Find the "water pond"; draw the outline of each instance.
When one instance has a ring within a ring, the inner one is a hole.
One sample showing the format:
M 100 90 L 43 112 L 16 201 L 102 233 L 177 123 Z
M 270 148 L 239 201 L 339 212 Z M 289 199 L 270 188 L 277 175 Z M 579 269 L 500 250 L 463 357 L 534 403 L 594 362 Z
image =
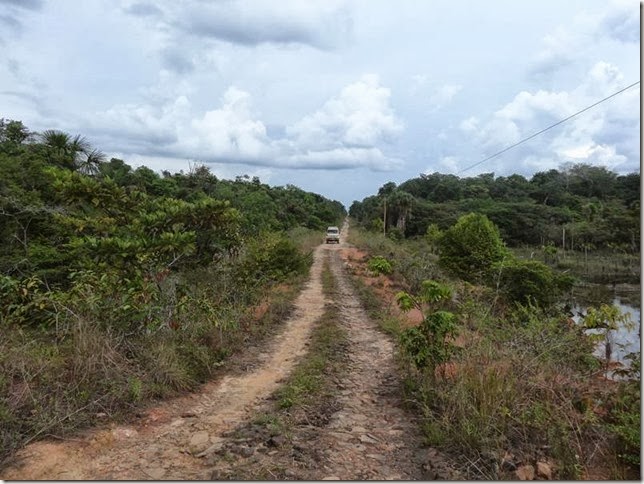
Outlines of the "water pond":
M 573 318 L 577 323 L 583 318 L 588 307 L 593 306 L 597 307 L 601 304 L 611 304 L 619 308 L 622 313 L 630 315 L 631 326 L 624 325 L 614 331 L 610 331 L 608 338 L 612 346 L 612 360 L 628 365 L 629 361 L 625 360 L 625 356 L 633 352 L 640 352 L 641 342 L 641 299 L 640 286 L 619 286 L 615 288 L 604 286 L 585 288 L 576 294 L 573 310 Z M 604 357 L 606 347 L 600 343 L 595 352 L 596 356 Z

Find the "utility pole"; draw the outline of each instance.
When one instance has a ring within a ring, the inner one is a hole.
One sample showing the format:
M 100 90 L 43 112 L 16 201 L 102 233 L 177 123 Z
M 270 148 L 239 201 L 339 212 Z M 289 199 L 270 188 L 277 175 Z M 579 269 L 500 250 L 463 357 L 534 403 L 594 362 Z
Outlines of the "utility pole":
M 565 225 L 562 230 L 562 246 L 563 258 L 565 258 Z
M 387 199 L 385 196 L 384 200 L 383 227 L 383 236 L 387 237 L 386 236 L 386 224 L 387 206 Z

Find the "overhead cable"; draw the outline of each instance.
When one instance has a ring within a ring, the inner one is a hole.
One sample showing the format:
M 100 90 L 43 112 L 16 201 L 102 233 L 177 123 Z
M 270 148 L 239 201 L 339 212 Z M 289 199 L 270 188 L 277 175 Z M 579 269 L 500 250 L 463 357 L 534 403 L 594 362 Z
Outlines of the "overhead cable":
M 521 144 L 555 127 L 604 102 L 641 83 L 638 81 L 610 95 L 559 121 L 503 149 L 487 157 L 482 160 L 471 165 L 457 172 L 457 174 L 467 171 L 491 159 L 496 157 Z

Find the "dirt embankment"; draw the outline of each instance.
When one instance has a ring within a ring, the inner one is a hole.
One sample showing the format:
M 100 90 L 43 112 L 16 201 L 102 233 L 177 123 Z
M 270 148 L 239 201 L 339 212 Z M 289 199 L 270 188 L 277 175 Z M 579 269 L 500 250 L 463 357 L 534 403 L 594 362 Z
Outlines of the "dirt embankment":
M 15 462 L 0 472 L 0 478 L 10 480 L 168 480 L 234 478 L 234 467 L 244 464 L 245 477 L 318 480 L 327 479 L 425 479 L 429 477 L 450 478 L 449 472 L 437 470 L 440 466 L 429 450 L 421 448 L 417 424 L 402 406 L 399 380 L 396 374 L 391 341 L 375 328 L 358 302 L 348 280 L 340 253 L 346 246 L 344 241 L 349 228 L 345 225 L 341 244 L 337 246 L 322 245 L 316 248 L 309 281 L 296 301 L 293 315 L 269 344 L 257 354 L 247 355 L 248 363 L 244 371 L 234 372 L 204 386 L 200 392 L 165 402 L 146 413 L 139 423 L 125 426 L 107 425 L 103 428 L 90 430 L 66 441 L 43 441 L 29 445 L 17 454 Z M 324 410 L 324 417 L 290 429 L 288 436 L 255 434 L 240 437 L 239 429 L 244 429 L 265 408 L 272 405 L 270 398 L 307 350 L 312 329 L 323 313 L 327 303 L 333 303 L 337 311 L 337 318 L 348 334 L 343 378 L 335 382 L 333 404 Z M 331 302 L 323 295 L 321 272 L 325 258 L 329 263 L 338 288 Z M 267 463 L 280 463 L 284 475 L 266 475 Z

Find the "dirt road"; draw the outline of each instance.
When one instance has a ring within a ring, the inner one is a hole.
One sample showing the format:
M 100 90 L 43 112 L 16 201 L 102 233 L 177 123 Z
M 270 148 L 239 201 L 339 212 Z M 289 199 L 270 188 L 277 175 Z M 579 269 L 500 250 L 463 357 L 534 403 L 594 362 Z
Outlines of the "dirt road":
M 317 480 L 328 479 L 423 479 L 428 460 L 427 451 L 419 448 L 418 427 L 402 407 L 399 384 L 393 360 L 393 346 L 389 339 L 375 328 L 356 299 L 340 258 L 340 249 L 345 246 L 348 228 L 345 224 L 340 245 L 320 245 L 315 251 L 309 281 L 295 302 L 294 313 L 281 330 L 257 357 L 249 371 L 228 375 L 203 387 L 201 392 L 166 402 L 148 412 L 146 418 L 136 424 L 89 430 L 72 440 L 36 442 L 19 451 L 14 464 L 0 472 L 0 478 L 8 480 L 205 480 L 230 477 L 230 470 L 242 460 L 250 475 L 262 476 L 260 472 L 252 473 L 252 466 L 265 466 L 273 460 L 282 462 L 285 474 L 276 478 Z M 237 439 L 235 459 L 221 457 L 220 449 L 231 447 L 232 431 L 245 425 L 259 412 L 306 351 L 312 329 L 323 313 L 326 302 L 321 283 L 321 273 L 324 260 L 328 260 L 338 288 L 334 303 L 338 309 L 337 317 L 348 333 L 346 378 L 338 382 L 333 411 L 323 425 L 307 425 L 292 430 L 288 455 L 280 450 L 281 440 Z M 288 463 L 295 450 L 304 464 Z

